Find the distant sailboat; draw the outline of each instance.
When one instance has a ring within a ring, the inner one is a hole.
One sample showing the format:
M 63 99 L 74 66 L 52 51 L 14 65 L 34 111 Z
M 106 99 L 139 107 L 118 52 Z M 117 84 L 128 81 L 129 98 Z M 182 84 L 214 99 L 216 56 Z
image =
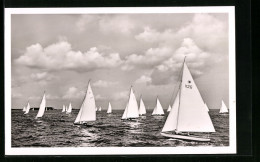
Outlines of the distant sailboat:
M 172 108 L 171 108 L 170 104 L 167 110 L 167 112 L 170 112 Z
M 26 110 L 24 114 L 28 114 L 30 109 L 30 105 L 28 101 L 27 105 Z
M 164 112 L 160 102 L 157 96 L 156 105 L 152 113 L 152 115 L 164 115 Z
M 101 111 L 102 110 L 101 105 L 98 110 L 99 111 Z
M 98 111 L 98 108 L 96 106 L 95 111 Z
M 46 104 L 45 91 L 41 102 L 40 107 L 37 114 L 36 118 L 39 118 L 43 116 L 45 110 Z
M 72 111 L 72 107 L 71 103 L 70 103 L 67 111 L 66 114 L 70 114 Z
M 129 99 L 123 115 L 122 118 L 122 119 L 126 119 L 131 120 L 135 118 L 138 118 L 139 116 L 138 105 L 136 99 L 136 98 L 132 89 L 132 87 L 131 85 Z
M 22 111 L 25 112 L 26 111 L 26 107 L 24 106 Z
M 140 98 L 139 112 L 139 115 L 145 115 L 146 113 L 146 111 L 144 103 L 142 99 L 142 95 Z
M 74 124 L 85 125 L 90 121 L 95 121 L 96 119 L 96 112 L 95 107 L 96 109 L 95 99 L 91 88 L 90 81 L 89 81 L 87 90 L 82 104 L 78 114 L 74 122 Z
M 112 107 L 110 103 L 110 101 L 108 105 L 107 114 L 113 113 L 112 112 Z
M 65 106 L 63 104 L 62 112 L 65 112 L 66 110 Z
M 206 132 L 215 132 L 215 130 L 210 117 L 208 113 L 205 109 L 203 100 L 189 70 L 184 60 L 182 71 L 182 79 L 180 79 L 180 84 L 178 87 L 178 92 L 175 98 L 174 103 L 165 123 L 163 128 L 161 134 L 166 137 L 181 139 L 197 141 L 210 141 L 210 139 L 205 137 L 193 136 L 188 135 L 191 132 L 197 132 L 201 133 Z
M 228 109 L 224 102 L 223 101 L 222 99 L 222 104 L 219 112 L 220 114 L 227 113 L 228 113 Z

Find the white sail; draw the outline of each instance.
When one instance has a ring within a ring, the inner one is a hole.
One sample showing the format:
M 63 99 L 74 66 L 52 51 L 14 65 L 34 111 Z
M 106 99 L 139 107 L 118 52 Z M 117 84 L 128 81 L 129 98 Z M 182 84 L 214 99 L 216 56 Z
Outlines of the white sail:
M 101 105 L 98 110 L 99 111 L 101 111 L 102 110 Z
M 188 68 L 185 62 L 184 61 L 183 70 L 181 87 L 180 96 L 180 100 L 177 125 L 177 129 L 175 130 L 182 132 L 215 132 L 215 130 L 209 115 L 207 111 L 205 111 L 204 104 L 203 100 L 196 85 Z
M 219 114 L 220 113 L 227 113 L 228 111 L 228 109 L 222 99 L 222 104 L 220 110 Z
M 128 102 L 127 104 L 122 117 L 121 119 L 127 119 L 126 113 L 127 115 Z
M 25 113 L 23 114 L 28 114 L 30 109 L 30 105 L 29 102 L 28 102 Z
M 22 111 L 26 112 L 24 111 L 26 111 L 26 107 L 24 106 Z
M 42 117 L 44 113 L 46 105 L 45 93 L 44 93 L 40 106 L 39 110 L 37 114 L 36 118 Z
M 107 112 L 108 114 L 111 113 L 112 113 L 112 107 L 109 101 Z
M 80 122 L 81 112 L 82 114 L 82 109 L 80 109 L 78 114 L 74 122 L 75 123 L 79 123 Z
M 205 110 L 205 106 L 201 96 L 197 87 L 187 66 L 185 62 L 184 61 L 183 70 L 181 84 L 178 94 L 175 100 L 171 111 L 168 117 L 162 130 L 162 132 L 170 131 L 183 132 L 215 132 L 215 130 L 207 110 L 206 112 Z M 179 104 L 178 102 L 177 100 L 179 100 Z
M 123 113 L 122 119 L 124 118 L 128 119 L 133 118 L 138 118 L 139 116 L 138 106 L 136 98 L 132 89 L 132 88 L 131 86 L 129 98 L 127 106 L 125 110 L 125 118 Z
M 94 95 L 91 88 L 90 83 L 91 82 L 89 82 L 86 94 L 85 93 L 85 97 L 81 106 L 80 110 L 74 123 L 84 123 L 88 121 L 95 121 L 96 119 L 96 112 L 95 108 L 96 108 Z
M 95 110 L 96 111 L 99 109 L 96 107 Z
M 142 115 L 146 114 L 146 111 L 144 103 L 141 97 L 140 101 L 139 112 L 140 115 Z
M 62 113 L 63 112 L 67 111 L 65 110 L 65 106 L 63 105 Z
M 170 112 L 171 111 L 171 107 L 170 104 L 167 110 L 167 112 Z
M 72 106 L 70 102 L 68 109 L 66 113 L 68 114 L 72 112 Z
M 164 113 L 163 109 L 159 100 L 157 96 L 157 100 L 156 105 L 153 111 L 152 115 L 163 115 Z
M 206 103 L 204 103 L 204 106 L 205 110 L 209 112 L 209 109 Z
M 174 102 L 172 106 L 172 108 L 169 114 L 162 130 L 162 132 L 172 131 L 176 130 L 177 126 L 177 122 L 179 107 L 180 98 L 179 97 L 180 94 L 178 90 L 177 96 L 175 98 Z

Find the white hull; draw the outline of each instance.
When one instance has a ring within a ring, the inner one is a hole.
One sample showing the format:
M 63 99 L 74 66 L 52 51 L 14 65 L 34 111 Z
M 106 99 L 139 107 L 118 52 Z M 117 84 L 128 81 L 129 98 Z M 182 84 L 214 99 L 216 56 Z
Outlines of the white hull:
M 208 138 L 203 138 L 195 136 L 189 136 L 181 135 L 173 134 L 161 133 L 162 136 L 173 138 L 186 140 L 193 141 L 208 142 L 211 140 Z

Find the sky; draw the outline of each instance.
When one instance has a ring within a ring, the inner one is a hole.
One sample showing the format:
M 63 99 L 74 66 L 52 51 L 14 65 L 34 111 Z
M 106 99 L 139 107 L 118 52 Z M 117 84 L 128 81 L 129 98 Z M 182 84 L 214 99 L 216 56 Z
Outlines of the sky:
M 228 83 L 229 79 L 228 62 L 228 15 L 223 13 L 209 14 L 176 13 L 166 14 L 160 14 L 45 14 L 12 14 L 11 19 L 11 64 L 12 108 L 23 108 L 29 100 L 31 107 L 39 107 L 44 90 L 47 100 L 47 106 L 51 106 L 57 109 L 62 108 L 62 104 L 67 105 L 71 102 L 73 108 L 78 109 L 81 105 L 89 79 L 96 99 L 96 104 L 106 110 L 110 101 L 113 109 L 124 109 L 129 95 L 131 84 L 138 100 L 142 96 L 145 106 L 149 109 L 154 109 L 157 95 L 164 109 L 167 109 L 169 104 L 173 103 L 172 95 L 178 79 L 184 57 L 203 99 L 210 109 L 220 109 L 222 99 L 228 107 Z

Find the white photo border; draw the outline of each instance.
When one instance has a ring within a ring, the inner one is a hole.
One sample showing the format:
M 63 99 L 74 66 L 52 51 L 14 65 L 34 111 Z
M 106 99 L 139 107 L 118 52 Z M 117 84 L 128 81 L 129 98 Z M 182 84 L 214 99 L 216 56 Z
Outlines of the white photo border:
M 5 31 L 5 49 L 4 53 L 5 79 L 5 155 L 126 155 L 151 154 L 156 155 L 161 154 L 237 154 L 236 121 L 236 78 L 235 45 L 235 6 L 220 6 L 218 7 L 135 7 L 91 8 L 5 8 L 5 25 L 4 23 Z M 105 14 L 122 13 L 132 14 L 137 13 L 228 13 L 229 29 L 229 112 L 229 146 L 200 146 L 162 147 L 62 147 L 42 148 L 30 147 L 32 148 L 21 147 L 17 148 L 11 147 L 11 15 L 14 14 L 100 14 L 103 13 Z

